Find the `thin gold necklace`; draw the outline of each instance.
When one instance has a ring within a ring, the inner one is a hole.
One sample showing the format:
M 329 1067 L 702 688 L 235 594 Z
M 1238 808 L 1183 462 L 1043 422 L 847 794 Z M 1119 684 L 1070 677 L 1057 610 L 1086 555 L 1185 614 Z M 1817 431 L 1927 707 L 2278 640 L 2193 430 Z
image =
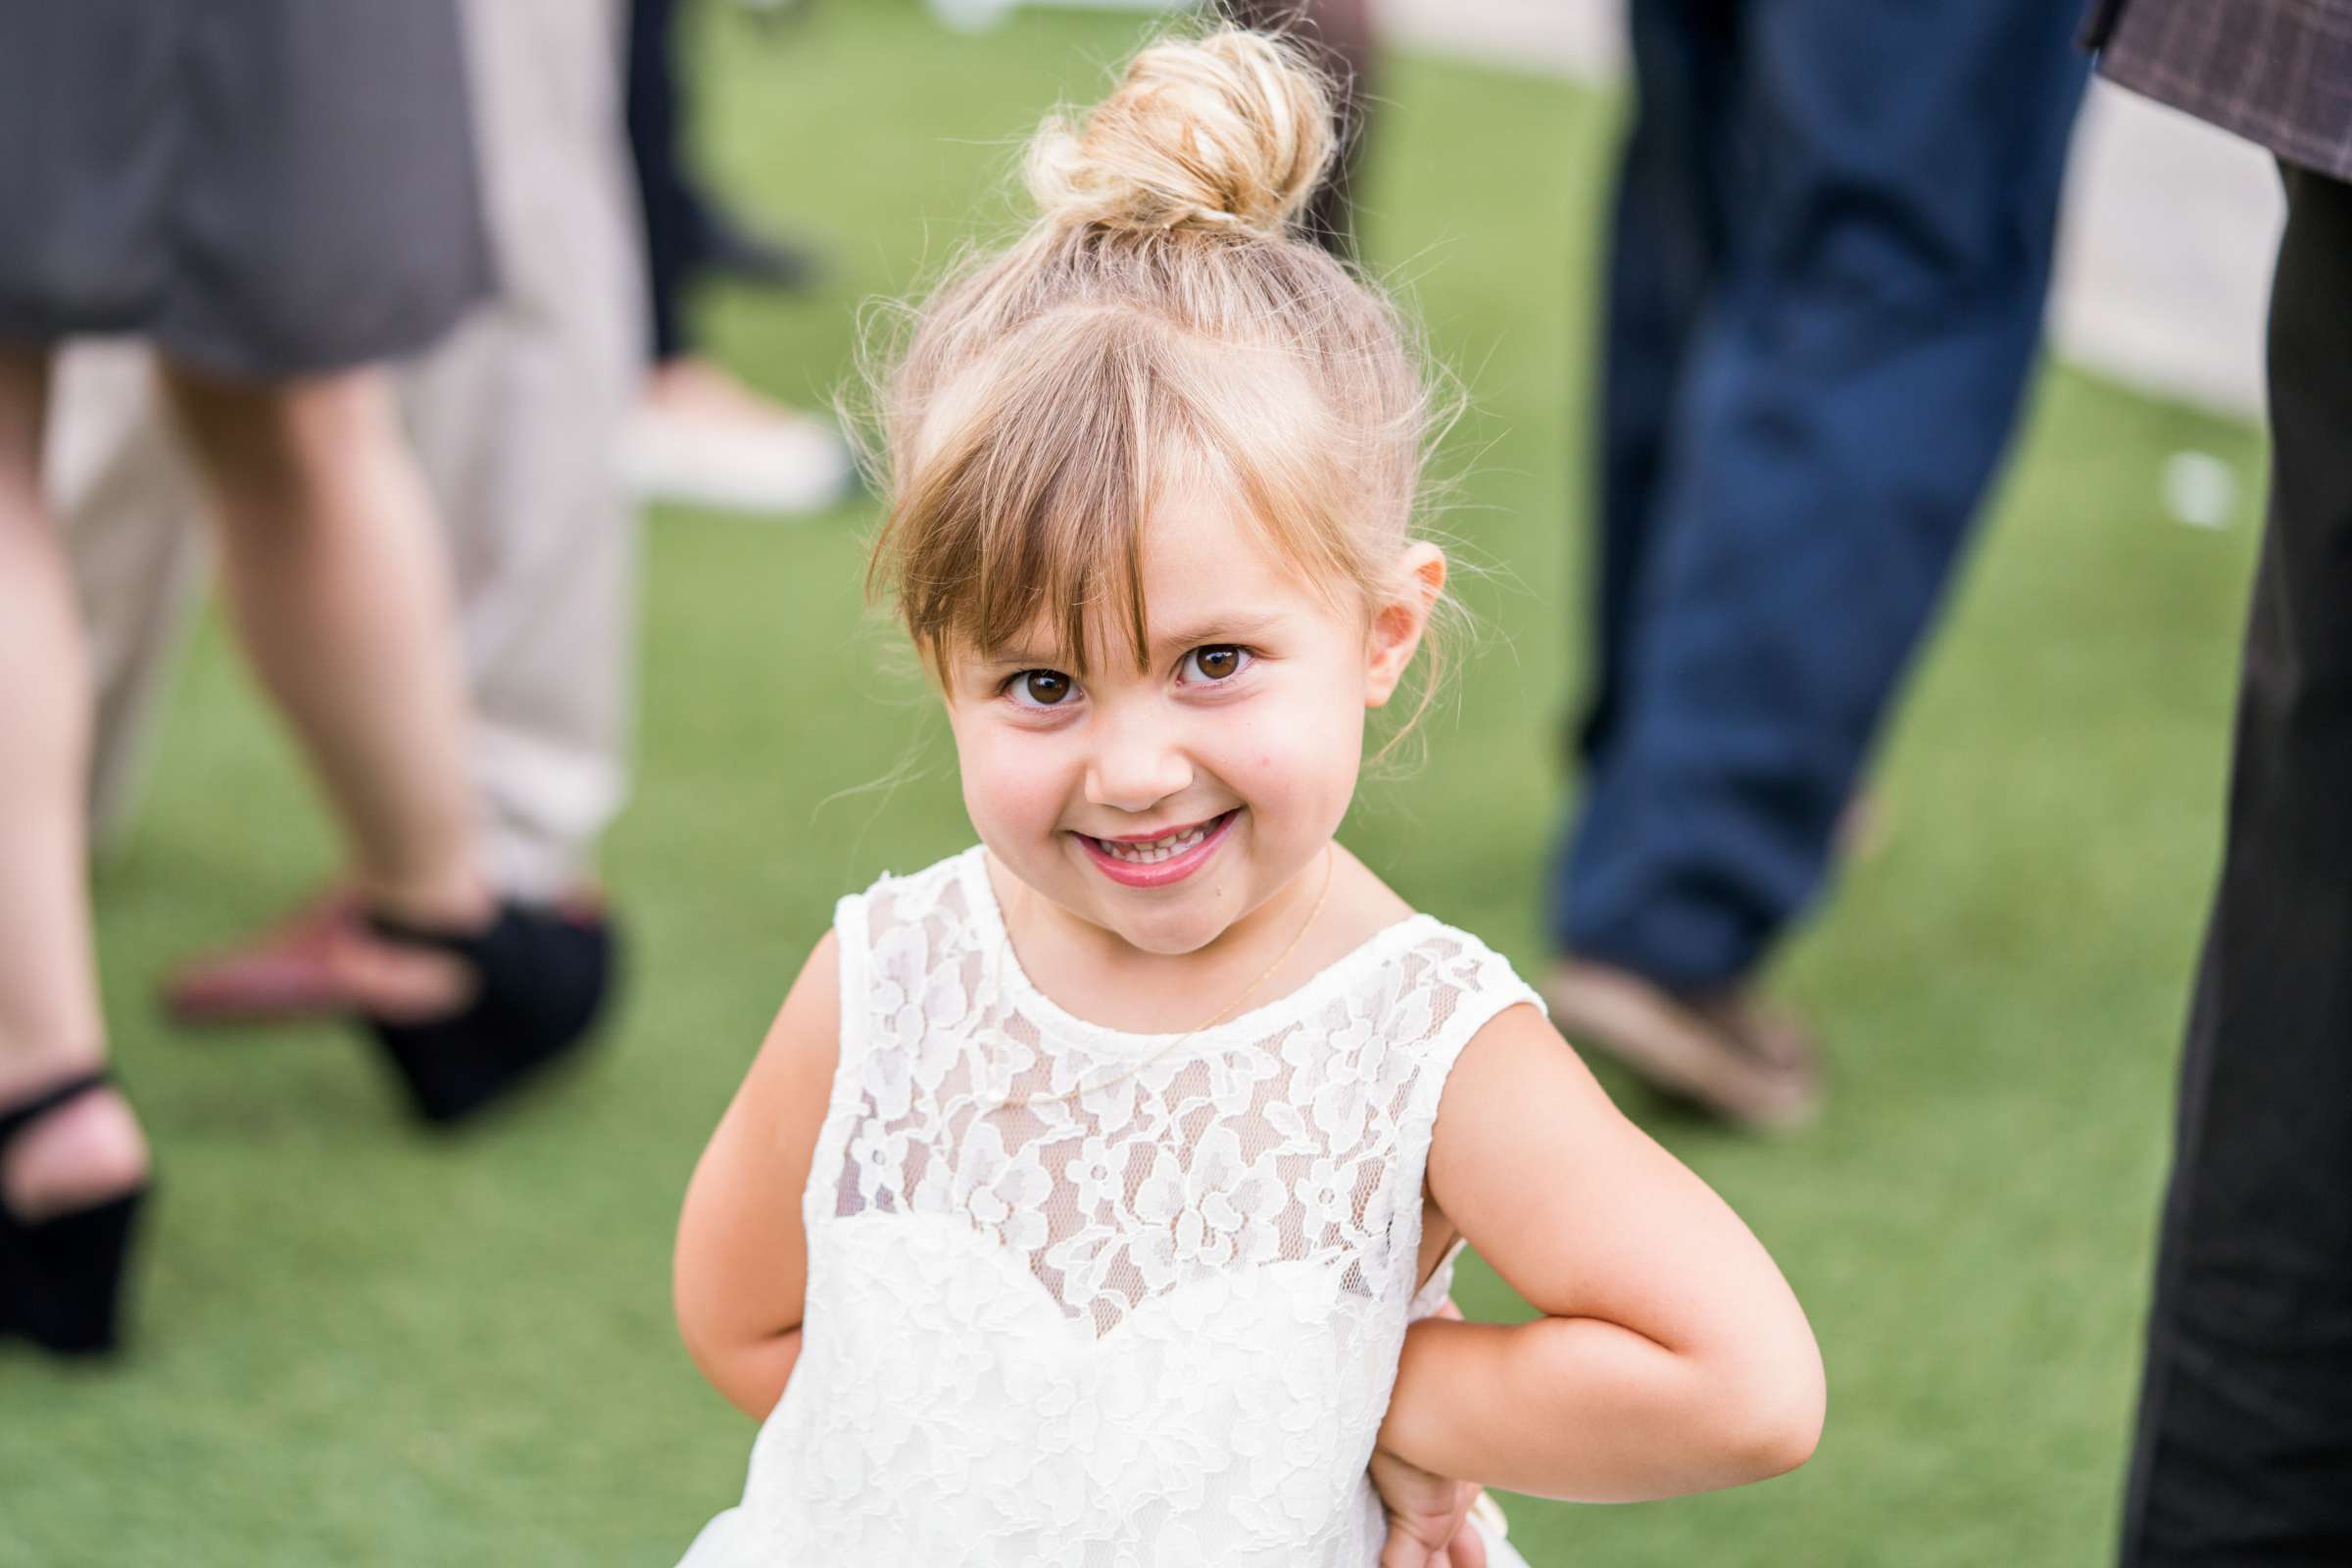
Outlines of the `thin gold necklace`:
M 1334 879 L 1336 848 L 1327 845 L 1324 875 L 1315 904 L 1285 949 L 1216 1014 L 1171 1039 L 1146 1058 L 1111 1077 L 1093 1084 L 1081 1083 L 1058 1094 L 1037 1093 L 1004 1102 L 1004 1108 L 1019 1108 L 1045 1099 L 1074 1102 L 1086 1094 L 1113 1087 L 1148 1070 L 1196 1036 L 1228 1020 L 1260 986 L 1290 960 L 1324 910 Z M 1005 948 L 1010 951 L 1009 931 L 1004 936 Z

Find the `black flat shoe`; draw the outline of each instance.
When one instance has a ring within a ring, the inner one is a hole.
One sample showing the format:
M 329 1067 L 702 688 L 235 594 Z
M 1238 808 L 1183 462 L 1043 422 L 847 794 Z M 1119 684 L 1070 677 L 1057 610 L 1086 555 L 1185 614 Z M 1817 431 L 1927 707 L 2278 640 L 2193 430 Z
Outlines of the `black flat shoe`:
M 18 1219 L 0 1200 L 0 1337 L 22 1336 L 59 1354 L 102 1354 L 116 1349 L 122 1290 L 136 1220 L 150 1185 L 143 1179 L 135 1188 L 91 1205 L 28 1222 Z M 0 1112 L 0 1154 L 31 1125 L 68 1102 L 110 1086 L 108 1074 L 95 1072 L 69 1081 Z
M 369 926 L 387 941 L 451 955 L 466 962 L 477 974 L 477 995 L 462 1012 L 423 1023 L 398 1023 L 371 1017 L 368 1024 L 404 1086 L 416 1115 L 442 1126 L 464 1121 L 503 1099 L 585 1044 L 612 988 L 616 942 L 606 919 L 566 915 L 547 907 L 507 902 L 486 929 L 472 933 L 436 932 L 371 913 Z
M 811 246 L 780 235 L 758 232 L 724 211 L 706 207 L 697 259 L 705 270 L 749 284 L 790 294 L 808 293 L 819 283 L 825 270 L 823 257 Z

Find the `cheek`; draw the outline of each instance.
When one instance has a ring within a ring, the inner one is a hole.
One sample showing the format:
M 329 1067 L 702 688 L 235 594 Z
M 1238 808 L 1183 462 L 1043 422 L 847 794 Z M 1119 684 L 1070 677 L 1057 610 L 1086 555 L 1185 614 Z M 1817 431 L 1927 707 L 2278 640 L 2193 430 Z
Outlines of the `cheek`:
M 1335 828 L 1351 798 L 1360 764 L 1365 712 L 1359 705 L 1319 701 L 1287 704 L 1254 716 L 1229 753 L 1227 781 L 1256 809 L 1268 827 L 1317 834 Z
M 976 829 L 986 838 L 1016 837 L 1052 828 L 1058 819 L 1063 802 L 1051 745 L 1040 744 L 1040 737 L 1014 734 L 982 725 L 959 728 L 956 738 L 963 800 Z

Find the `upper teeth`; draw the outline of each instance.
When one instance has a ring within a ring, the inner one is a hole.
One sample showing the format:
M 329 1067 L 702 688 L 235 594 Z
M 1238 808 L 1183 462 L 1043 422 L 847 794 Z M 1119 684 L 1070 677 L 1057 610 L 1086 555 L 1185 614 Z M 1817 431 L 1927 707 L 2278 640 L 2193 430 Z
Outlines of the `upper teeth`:
M 1161 838 L 1144 842 L 1122 843 L 1100 839 L 1094 840 L 1104 853 L 1125 862 L 1144 864 L 1155 863 L 1178 855 L 1201 842 L 1214 823 L 1196 826 Z

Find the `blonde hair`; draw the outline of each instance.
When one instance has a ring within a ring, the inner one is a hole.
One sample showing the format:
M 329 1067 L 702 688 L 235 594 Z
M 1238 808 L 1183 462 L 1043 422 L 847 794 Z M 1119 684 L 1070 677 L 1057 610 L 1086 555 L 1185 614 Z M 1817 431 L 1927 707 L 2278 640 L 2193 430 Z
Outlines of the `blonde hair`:
M 1337 606 L 1350 593 L 1366 608 L 1391 594 L 1410 532 L 1433 408 L 1418 359 L 1391 303 L 1292 226 L 1335 153 L 1330 100 L 1315 69 L 1282 40 L 1227 27 L 1143 49 L 1111 95 L 1077 123 L 1050 117 L 1029 146 L 1025 180 L 1042 216 L 1010 248 L 967 262 L 920 310 L 903 356 L 880 375 L 884 517 L 868 566 L 868 593 L 889 590 L 914 642 L 942 675 L 953 648 L 1000 648 L 1043 620 L 1082 668 L 1095 633 L 1122 633 L 1140 668 L 1148 660 L 1140 541 L 1152 506 L 1172 489 L 1202 484 L 1240 497 L 1273 547 L 1312 589 Z

